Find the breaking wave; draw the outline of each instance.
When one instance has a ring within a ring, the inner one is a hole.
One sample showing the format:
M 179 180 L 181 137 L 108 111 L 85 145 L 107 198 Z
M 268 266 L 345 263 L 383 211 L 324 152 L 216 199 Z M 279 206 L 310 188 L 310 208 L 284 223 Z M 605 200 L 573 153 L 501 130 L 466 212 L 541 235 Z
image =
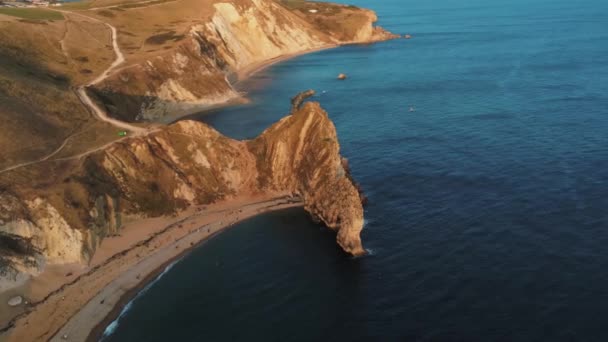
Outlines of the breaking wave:
M 115 332 L 119 325 L 121 319 L 131 308 L 133 303 L 139 298 L 143 295 L 171 269 L 179 260 L 176 260 L 168 265 L 154 280 L 150 282 L 140 291 L 137 294 L 134 298 L 127 303 L 121 311 L 118 317 L 107 326 L 100 340 L 100 342 L 104 340 Z

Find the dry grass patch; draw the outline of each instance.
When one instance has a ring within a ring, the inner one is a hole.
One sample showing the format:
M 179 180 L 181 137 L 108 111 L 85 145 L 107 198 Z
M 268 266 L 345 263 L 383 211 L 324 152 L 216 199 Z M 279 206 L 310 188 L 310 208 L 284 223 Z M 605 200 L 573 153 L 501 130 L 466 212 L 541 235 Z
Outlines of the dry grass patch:
M 179 35 L 174 31 L 168 31 L 170 32 L 166 32 L 154 35 L 146 39 L 145 43 L 147 44 L 156 45 L 161 45 L 165 43 L 170 41 L 175 42 L 177 42 L 184 38 L 184 35 Z
M 0 10 L 0 14 L 2 14 L 16 17 L 31 20 L 63 20 L 64 16 L 59 12 L 44 9 L 36 8 L 12 8 L 2 7 Z

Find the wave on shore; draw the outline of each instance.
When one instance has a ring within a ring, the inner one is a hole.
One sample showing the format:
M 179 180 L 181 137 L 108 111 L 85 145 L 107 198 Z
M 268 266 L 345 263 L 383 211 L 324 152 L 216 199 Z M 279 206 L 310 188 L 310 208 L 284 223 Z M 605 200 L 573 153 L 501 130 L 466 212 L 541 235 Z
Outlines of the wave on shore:
M 133 303 L 144 294 L 170 270 L 175 264 L 181 260 L 181 258 L 169 264 L 153 281 L 152 281 L 147 284 L 142 290 L 138 292 L 136 296 L 127 303 L 121 311 L 117 318 L 108 325 L 104 331 L 100 341 L 103 341 L 115 332 L 119 325 L 119 322 L 124 315 L 131 309 Z

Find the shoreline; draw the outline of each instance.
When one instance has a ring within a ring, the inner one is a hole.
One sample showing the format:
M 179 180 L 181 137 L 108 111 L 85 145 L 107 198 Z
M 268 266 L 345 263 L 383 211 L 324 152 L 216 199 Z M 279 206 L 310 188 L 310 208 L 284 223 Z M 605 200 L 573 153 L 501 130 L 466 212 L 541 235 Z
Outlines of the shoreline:
M 145 277 L 135 286 L 125 291 L 109 313 L 91 329 L 85 341 L 89 341 L 93 342 L 98 341 L 102 338 L 108 326 L 113 322 L 119 319 L 122 312 L 125 306 L 137 298 L 141 291 L 164 274 L 167 267 L 178 262 L 189 255 L 193 251 L 203 245 L 211 239 L 233 226 L 229 225 L 209 235 L 181 253 L 163 263 Z M 275 211 L 269 210 L 243 219 L 235 223 L 239 223 L 256 216 Z M 289 207 L 276 209 L 276 210 L 287 209 Z
M 177 262 L 188 255 L 191 252 L 219 233 L 217 233 L 201 241 L 190 249 L 172 259 L 168 260 L 151 273 L 146 276 L 138 285 L 125 291 L 109 313 L 91 329 L 88 335 L 84 341 L 100 341 L 109 325 L 113 322 L 119 319 L 122 312 L 127 304 L 136 299 L 136 298 L 143 289 L 161 276 L 167 267 L 173 263 Z
M 100 340 L 110 324 L 118 319 L 124 308 L 127 304 L 136 299 L 137 295 L 147 286 L 160 277 L 165 271 L 167 267 L 178 262 L 189 255 L 192 251 L 200 247 L 216 236 L 233 227 L 234 225 L 257 216 L 276 211 L 292 208 L 302 207 L 304 205 L 300 202 L 294 202 L 293 205 L 290 204 L 274 208 L 270 208 L 252 215 L 244 217 L 212 233 L 172 258 L 167 260 L 146 276 L 135 286 L 125 291 L 120 298 L 114 305 L 111 311 L 91 329 L 85 341 L 95 342 Z M 55 337 L 61 336 L 59 332 Z
M 24 312 L 14 317 L 4 328 L 0 335 L 0 341 L 48 340 L 57 341 L 66 340 L 62 337 L 67 335 L 69 340 L 86 341 L 99 339 L 109 324 L 117 318 L 125 305 L 135 298 L 140 291 L 163 272 L 168 265 L 179 260 L 211 238 L 237 223 L 255 216 L 270 212 L 289 208 L 302 207 L 302 201 L 287 194 L 274 194 L 243 198 L 238 198 L 220 203 L 196 207 L 170 218 L 164 217 L 165 226 L 159 227 L 145 239 L 131 242 L 126 249 L 118 250 L 104 260 L 96 260 L 90 264 L 87 271 L 77 276 L 71 281 L 64 282 L 44 298 L 28 307 Z M 127 235 L 137 229 L 136 224 L 149 228 L 152 223 L 139 220 L 127 225 L 121 231 Z M 112 243 L 111 237 L 104 242 Z M 91 267 L 96 261 L 97 265 Z
M 268 60 L 263 61 L 254 63 L 251 64 L 234 73 L 234 76 L 236 76 L 236 81 L 231 85 L 235 86 L 250 77 L 259 72 L 260 72 L 273 65 L 279 63 L 301 56 L 313 53 L 336 48 L 341 46 L 345 46 L 350 44 L 327 44 L 314 48 L 308 49 L 301 51 L 288 54 L 281 55 Z M 368 43 L 374 43 L 378 41 L 371 41 Z M 365 43 L 357 43 L 360 44 L 367 44 Z
M 171 124 L 183 120 L 189 120 L 196 116 L 208 114 L 214 111 L 225 108 L 247 104 L 252 101 L 247 97 L 247 92 L 236 89 L 238 85 L 257 73 L 262 71 L 276 64 L 305 55 L 313 53 L 336 48 L 348 45 L 369 44 L 384 41 L 374 41 L 358 43 L 340 44 L 329 44 L 321 46 L 317 48 L 309 49 L 294 53 L 281 55 L 268 60 L 264 60 L 259 62 L 255 62 L 236 71 L 234 71 L 226 75 L 228 82 L 237 96 L 232 97 L 222 102 L 211 104 L 200 105 L 197 109 L 195 105 L 192 110 L 186 111 L 182 114 L 169 117 L 160 122 L 164 124 Z
M 165 123 L 169 124 L 183 120 L 187 120 L 194 116 L 203 115 L 219 109 L 250 103 L 250 99 L 246 96 L 247 92 L 235 89 L 239 84 L 245 81 L 252 76 L 276 64 L 302 56 L 323 51 L 351 45 L 362 45 L 379 43 L 396 39 L 400 37 L 390 37 L 388 38 L 382 38 L 359 42 L 339 43 L 326 44 L 318 47 L 288 54 L 281 55 L 268 60 L 253 63 L 227 75 L 229 82 L 233 89 L 238 95 L 223 102 L 209 105 L 203 105 L 199 108 L 181 115 L 169 118 Z
M 349 45 L 370 44 L 385 41 L 383 40 L 373 40 L 368 42 L 341 44 L 328 44 L 315 48 L 278 56 L 267 60 L 256 62 L 244 67 L 240 70 L 234 71 L 226 75 L 228 82 L 237 96 L 229 98 L 224 101 L 213 104 L 204 104 L 197 107 L 193 106 L 191 110 L 187 110 L 182 114 L 168 117 L 159 121 L 163 124 L 171 124 L 183 120 L 189 120 L 195 116 L 204 115 L 220 109 L 247 104 L 251 102 L 247 95 L 247 91 L 238 91 L 237 86 L 252 76 L 276 64 L 302 56 L 313 53 Z

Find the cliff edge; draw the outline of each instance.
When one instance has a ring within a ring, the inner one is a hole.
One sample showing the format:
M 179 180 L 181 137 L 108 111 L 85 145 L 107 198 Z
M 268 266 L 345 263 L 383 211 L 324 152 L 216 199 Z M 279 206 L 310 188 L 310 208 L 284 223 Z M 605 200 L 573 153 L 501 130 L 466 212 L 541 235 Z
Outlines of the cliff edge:
M 125 218 L 150 217 L 174 214 L 189 207 L 261 193 L 289 194 L 302 199 L 305 210 L 337 233 L 337 242 L 346 252 L 356 255 L 365 253 L 359 235 L 363 225 L 363 212 L 360 195 L 349 174 L 341 156 L 335 127 L 318 103 L 307 102 L 265 131 L 256 139 L 244 141 L 230 139 L 203 123 L 192 121 L 181 121 L 147 135 L 122 140 L 81 160 L 67 161 L 61 167 L 67 170 L 56 179 L 44 179 L 45 184 L 18 184 L 0 190 L 0 242 L 4 247 L 0 252 L 1 288 L 29 274 L 34 274 L 46 264 L 87 263 L 103 239 L 119 231 Z

